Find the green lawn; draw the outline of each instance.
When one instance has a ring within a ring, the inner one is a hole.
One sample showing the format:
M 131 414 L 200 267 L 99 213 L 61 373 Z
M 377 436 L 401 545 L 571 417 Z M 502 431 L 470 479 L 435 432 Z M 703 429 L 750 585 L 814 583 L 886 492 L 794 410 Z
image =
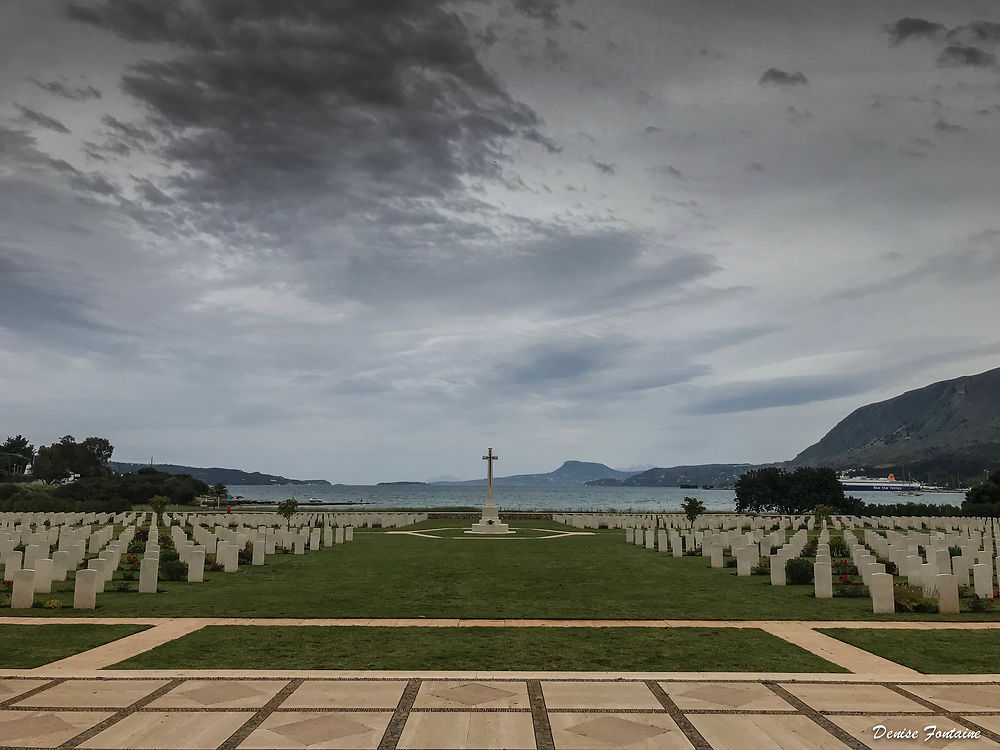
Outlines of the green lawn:
M 1000 630 L 922 630 L 845 629 L 822 629 L 818 631 L 926 674 L 1000 674 Z
M 30 625 L 0 624 L 0 668 L 22 669 L 38 667 L 74 654 L 85 651 L 146 629 L 145 625 L 104 625 L 86 624 Z
M 113 666 L 132 669 L 277 669 L 502 670 L 590 671 L 723 671 L 842 672 L 846 670 L 758 629 L 679 628 L 510 628 L 478 627 L 458 628 L 209 626 Z
M 953 616 L 930 614 L 873 615 L 869 598 L 814 599 L 812 585 L 771 587 L 767 576 L 736 577 L 735 568 L 711 569 L 708 557 L 676 557 L 626 544 L 623 531 L 600 531 L 593 535 L 543 539 L 523 534 L 500 538 L 472 538 L 462 533 L 445 539 L 431 539 L 359 529 L 354 542 L 302 555 L 273 555 L 263 567 L 243 566 L 237 574 L 207 573 L 205 584 L 160 581 L 161 594 L 118 593 L 114 582 L 98 598 L 97 611 L 72 611 L 83 616 L 356 617 L 375 618 L 420 617 L 605 619 L 865 619 L 997 620 L 999 613 Z M 54 584 L 54 593 L 43 598 L 63 600 L 64 609 L 0 610 L 0 617 L 64 615 L 72 604 L 72 581 Z M 541 521 L 514 521 L 511 527 L 572 530 L 562 525 Z M 423 528 L 468 527 L 469 521 L 435 520 L 419 525 Z

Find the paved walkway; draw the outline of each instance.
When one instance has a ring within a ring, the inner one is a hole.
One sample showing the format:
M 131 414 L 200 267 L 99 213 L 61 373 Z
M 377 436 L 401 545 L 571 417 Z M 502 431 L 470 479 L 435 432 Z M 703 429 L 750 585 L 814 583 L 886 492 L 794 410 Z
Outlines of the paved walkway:
M 150 624 L 147 630 L 33 670 L 0 670 L 0 748 L 116 748 L 173 750 L 183 748 L 363 748 L 443 750 L 447 748 L 504 748 L 534 750 L 672 749 L 727 750 L 878 748 L 1000 748 L 1000 675 L 925 676 L 819 633 L 815 628 L 1000 629 L 1000 623 L 908 623 L 748 621 L 336 620 L 197 618 L 6 618 L 2 622 L 28 626 L 65 623 Z M 850 674 L 430 672 L 211 670 L 116 671 L 105 667 L 208 625 L 507 627 L 705 627 L 759 628 L 851 670 Z M 875 739 L 879 732 L 911 733 L 909 739 Z

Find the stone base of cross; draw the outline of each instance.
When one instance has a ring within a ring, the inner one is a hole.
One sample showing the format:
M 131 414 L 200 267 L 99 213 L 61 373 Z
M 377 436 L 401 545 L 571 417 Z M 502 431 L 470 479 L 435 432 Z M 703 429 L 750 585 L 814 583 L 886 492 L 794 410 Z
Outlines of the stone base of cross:
M 517 533 L 509 529 L 508 525 L 501 522 L 498 509 L 493 500 L 493 479 L 492 474 L 493 462 L 499 458 L 492 453 L 492 448 L 488 448 L 488 455 L 482 457 L 488 461 L 488 493 L 487 502 L 483 508 L 480 521 L 472 526 L 472 528 L 465 533 L 487 535 L 500 535 Z

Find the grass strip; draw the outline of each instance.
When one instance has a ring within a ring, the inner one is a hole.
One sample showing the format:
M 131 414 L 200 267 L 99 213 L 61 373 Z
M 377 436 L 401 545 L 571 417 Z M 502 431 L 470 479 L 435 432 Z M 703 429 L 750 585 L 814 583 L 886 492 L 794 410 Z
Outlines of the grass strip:
M 147 629 L 145 625 L 56 624 L 48 625 L 32 625 L 0 624 L 0 668 L 34 668 L 77 654 Z
M 457 670 L 626 671 L 843 672 L 841 668 L 759 629 L 707 628 L 657 628 L 433 627 L 209 626 L 117 664 L 114 668 L 137 669 L 308 669 Z
M 966 630 L 962 629 L 932 630 L 838 628 L 834 629 L 817 629 L 820 632 L 925 674 L 1000 674 L 1000 630 Z

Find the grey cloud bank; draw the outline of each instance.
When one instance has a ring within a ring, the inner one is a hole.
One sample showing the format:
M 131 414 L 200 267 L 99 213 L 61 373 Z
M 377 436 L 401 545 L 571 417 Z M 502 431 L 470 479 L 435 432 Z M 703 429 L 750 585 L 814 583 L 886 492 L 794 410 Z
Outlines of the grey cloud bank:
M 569 458 L 647 465 L 788 459 L 856 406 L 940 379 L 996 367 L 997 274 L 998 34 L 991 3 L 848 2 L 821 8 L 767 1 L 740 10 L 721 2 L 507 2 L 127 2 L 12 5 L 1 40 L 7 56 L 0 88 L 0 429 L 49 443 L 65 434 L 107 434 L 121 458 L 219 465 L 350 482 L 477 473 L 479 444 L 503 447 L 505 474 L 547 471 Z

